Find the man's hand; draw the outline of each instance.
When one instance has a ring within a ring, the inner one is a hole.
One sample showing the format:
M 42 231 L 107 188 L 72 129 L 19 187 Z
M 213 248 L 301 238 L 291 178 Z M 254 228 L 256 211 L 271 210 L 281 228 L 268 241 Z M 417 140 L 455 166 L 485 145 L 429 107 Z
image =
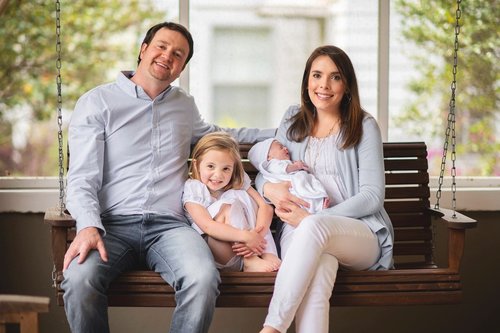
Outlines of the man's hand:
M 78 264 L 80 264 L 84 262 L 89 252 L 94 249 L 97 249 L 103 261 L 107 262 L 108 260 L 107 253 L 101 236 L 97 228 L 93 227 L 87 227 L 89 228 L 82 229 L 76 236 L 67 251 L 64 257 L 63 272 L 66 270 L 70 263 L 75 257 L 79 255 Z

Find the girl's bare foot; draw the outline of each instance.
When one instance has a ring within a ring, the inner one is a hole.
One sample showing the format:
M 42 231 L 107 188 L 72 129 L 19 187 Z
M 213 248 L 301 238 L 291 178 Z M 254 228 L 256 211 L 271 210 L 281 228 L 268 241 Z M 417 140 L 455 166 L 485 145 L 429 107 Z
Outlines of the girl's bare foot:
M 248 272 L 271 272 L 275 270 L 273 263 L 272 263 L 261 258 L 255 255 L 247 258 L 244 258 L 244 266 L 243 271 Z
M 261 257 L 262 259 L 267 261 L 273 264 L 274 270 L 275 271 L 277 271 L 279 268 L 281 264 L 281 261 L 278 256 L 275 255 L 271 253 L 263 253 Z

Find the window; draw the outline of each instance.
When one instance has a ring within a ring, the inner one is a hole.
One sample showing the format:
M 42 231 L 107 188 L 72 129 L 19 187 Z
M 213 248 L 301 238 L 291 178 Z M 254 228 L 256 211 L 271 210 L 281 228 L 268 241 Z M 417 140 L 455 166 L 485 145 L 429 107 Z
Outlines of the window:
M 421 6 L 416 2 L 399 0 L 374 2 L 341 0 L 333 2 L 309 1 L 305 4 L 295 1 L 270 2 L 256 1 L 233 1 L 229 3 L 190 1 L 190 27 L 199 43 L 190 73 L 190 90 L 196 98 L 205 117 L 209 121 L 224 122 L 229 119 L 219 114 L 232 107 L 224 102 L 214 100 L 222 97 L 235 107 L 253 99 L 257 114 L 254 124 L 236 121 L 238 109 L 234 109 L 233 121 L 226 124 L 250 126 L 276 126 L 287 106 L 299 102 L 299 86 L 305 61 L 312 49 L 321 44 L 334 44 L 344 49 L 349 55 L 356 69 L 362 102 L 365 109 L 377 117 L 384 132 L 384 137 L 391 141 L 425 141 L 428 145 L 431 174 L 438 175 L 441 159 L 448 106 L 452 58 L 443 58 L 453 50 L 453 7 L 433 8 L 447 16 L 447 31 L 443 30 L 439 21 L 433 27 L 436 31 L 421 35 L 430 37 L 450 36 L 435 45 L 436 52 L 429 52 L 429 48 L 415 44 L 416 36 L 404 36 L 410 26 L 424 25 L 429 15 L 406 15 L 404 6 Z M 490 176 L 499 175 L 500 144 L 496 138 L 489 148 L 480 143 L 480 125 L 468 126 L 469 112 L 462 112 L 457 120 L 458 151 L 463 153 L 458 158 L 457 174 L 467 176 L 486 175 Z M 495 138 L 500 130 L 493 125 L 498 117 L 499 111 L 496 117 L 491 117 L 486 132 Z M 263 116 L 262 97 L 267 88 L 270 106 Z M 388 30 L 379 39 L 380 23 L 387 24 Z M 434 70 L 443 73 L 440 77 L 425 77 Z M 433 11 L 427 7 L 433 4 L 423 4 L 425 14 Z M 472 129 L 476 142 L 469 145 Z M 269 39 L 261 35 L 264 29 L 268 32 Z M 272 74 L 272 80 L 262 78 L 267 74 Z M 387 88 L 382 85 L 385 79 L 388 83 Z M 257 90 L 256 81 L 261 81 Z M 381 66 L 386 61 L 387 67 Z M 388 98 L 386 105 L 383 98 Z
M 51 176 L 57 174 L 57 124 L 55 115 L 57 110 L 56 65 L 55 7 L 42 5 L 39 1 L 18 2 L 8 1 L 0 16 L 0 98 L 0 176 Z M 146 28 L 164 18 L 178 17 L 177 1 L 169 1 L 168 8 L 164 6 L 168 1 L 114 0 L 97 2 L 88 0 L 77 1 L 61 1 L 60 30 L 61 51 L 62 55 L 61 67 L 64 120 L 66 125 L 77 99 L 81 94 L 97 85 L 111 81 L 115 78 L 119 69 L 135 69 L 139 46 Z M 154 8 L 160 5 L 161 12 Z
M 208 107 L 208 112 L 213 114 L 213 121 L 223 126 L 238 127 L 263 127 L 267 126 L 270 108 L 272 81 L 274 75 L 272 63 L 271 41 L 269 28 L 259 28 L 237 27 L 214 27 L 212 48 L 209 55 L 212 64 L 209 75 L 201 79 L 207 82 L 201 85 L 211 90 L 212 103 Z
M 201 113 L 206 120 L 226 126 L 243 126 L 276 127 L 288 105 L 300 103 L 300 84 L 306 59 L 316 46 L 329 43 L 339 46 L 348 53 L 355 67 L 364 108 L 378 118 L 385 135 L 390 141 L 425 141 L 429 148 L 431 173 L 437 176 L 443 139 L 442 131 L 445 125 L 432 106 L 439 104 L 439 112 L 447 111 L 442 99 L 431 93 L 419 93 L 420 86 L 414 83 L 426 81 L 425 70 L 427 66 L 449 66 L 452 62 L 415 44 L 401 33 L 411 24 L 419 25 L 417 16 L 408 17 L 398 7 L 404 0 L 395 0 L 281 1 L 243 0 L 226 1 L 180 0 L 128 1 L 128 6 L 123 6 L 120 0 L 103 3 L 100 11 L 93 11 L 93 21 L 98 27 L 97 12 L 108 18 L 106 8 L 138 6 L 135 11 L 145 15 L 140 24 L 131 25 L 128 30 L 120 29 L 113 41 L 129 50 L 137 49 L 146 28 L 161 20 L 173 20 L 189 26 L 195 40 L 195 54 L 179 83 L 195 97 Z M 1 133 L 13 133 L 11 137 L 0 142 L 1 174 L 16 174 L 12 164 L 27 165 L 28 161 L 38 161 L 45 169 L 32 167 L 33 172 L 24 175 L 42 176 L 56 173 L 55 134 L 55 120 L 50 118 L 48 127 L 40 127 L 43 122 L 33 122 L 33 113 L 22 105 L 9 109 L 3 97 L 0 101 L 1 120 L 14 122 L 16 126 L 8 128 L 1 124 Z M 458 187 L 498 189 L 500 170 L 499 124 L 500 112 L 495 101 L 486 112 L 491 126 L 485 128 L 471 112 L 458 114 L 457 130 L 462 151 L 469 142 L 475 145 L 466 155 L 459 152 L 460 174 L 472 177 L 459 180 Z M 89 74 L 85 70 L 63 72 L 63 95 L 66 102 L 65 116 L 67 120 L 78 95 L 75 91 L 77 85 L 71 75 Z M 118 68 L 134 69 L 136 52 L 125 51 L 129 59 L 120 58 L 120 63 L 92 76 L 91 85 L 112 80 Z M 38 75 L 19 89 L 19 99 L 26 99 L 35 83 L 48 82 L 44 89 L 54 89 L 55 84 L 50 76 Z M 86 67 L 95 71 L 97 64 L 93 59 L 109 58 L 101 43 L 94 43 Z M 81 28 L 78 35 L 66 35 L 64 43 L 75 46 L 75 41 L 82 39 L 95 42 L 96 35 Z M 448 23 L 448 30 L 441 33 L 447 37 L 441 49 L 451 52 L 453 45 L 453 23 Z M 74 4 L 63 3 L 64 8 L 90 15 L 85 0 Z M 466 20 L 468 15 L 493 15 L 492 11 L 476 13 L 480 8 L 466 8 L 462 14 Z M 486 68 L 484 74 L 494 73 L 492 90 L 498 89 L 498 67 Z M 10 178 L 0 181 L 0 189 L 21 187 Z M 39 140 L 27 151 L 11 152 L 12 148 L 34 141 Z M 4 51 L 0 55 L 4 59 L 11 54 L 7 49 L 20 49 L 11 43 L 4 41 Z M 38 28 L 41 35 L 53 36 L 52 16 L 47 29 Z M 55 183 L 51 179 L 48 185 L 36 182 L 37 191 L 52 189 Z M 473 87 L 466 91 L 462 83 L 458 87 L 461 96 L 474 96 Z M 420 100 L 424 101 L 420 110 L 422 119 L 407 111 L 415 108 Z M 63 59 L 63 69 L 69 67 L 70 55 Z M 51 140 L 47 141 L 37 139 L 44 131 Z M 32 98 L 40 105 L 45 104 L 45 99 L 37 99 L 40 93 Z M 428 61 L 419 63 L 414 57 L 421 55 Z M 30 154 L 37 151 L 41 158 L 32 158 Z M 481 133 L 481 129 L 487 129 L 488 139 Z M 492 28 L 490 34 L 483 32 L 483 36 L 489 36 L 497 30 Z M 440 8 L 434 8 L 426 13 L 439 12 Z M 454 12 L 440 16 L 453 18 Z M 441 121 L 430 127 L 434 118 Z M 460 63 L 459 74 L 466 67 Z M 490 150 L 483 151 L 485 141 Z M 459 83 L 470 81 L 459 77 Z M 482 173 L 489 178 L 478 178 Z M 31 9 L 18 7 L 18 11 Z M 489 157 L 480 160 L 479 155 Z M 450 5 L 445 12 L 453 10 Z M 469 25 L 475 21 L 470 17 Z
M 256 114 L 251 123 L 245 123 L 242 118 L 234 119 L 233 125 L 246 126 L 277 127 L 283 113 L 290 104 L 299 103 L 301 77 L 305 60 L 309 54 L 321 41 L 324 21 L 322 13 L 313 5 L 295 7 L 288 4 L 269 7 L 262 1 L 234 1 L 221 3 L 217 1 L 190 1 L 189 25 L 196 42 L 195 54 L 190 65 L 189 91 L 195 96 L 201 113 L 207 121 L 215 121 L 220 113 L 236 105 L 242 105 Z M 236 109 L 232 117 L 240 117 L 240 113 Z M 231 97 L 232 93 L 238 94 L 238 101 Z M 231 100 L 213 100 L 227 97 Z
M 431 175 L 439 175 L 451 96 L 451 85 L 453 74 L 456 10 L 457 5 L 453 2 L 428 1 L 420 2 L 409 0 L 390 0 L 390 66 L 389 139 L 394 140 L 421 140 L 427 143 L 429 155 L 429 168 Z M 498 62 L 494 54 L 498 52 L 494 21 L 490 7 L 493 2 L 486 0 L 479 3 L 461 3 L 461 32 L 459 36 L 456 101 L 456 144 L 457 156 L 456 175 L 461 176 L 500 176 L 500 137 L 498 98 L 498 87 L 499 79 Z M 450 136 L 449 152 L 452 149 Z

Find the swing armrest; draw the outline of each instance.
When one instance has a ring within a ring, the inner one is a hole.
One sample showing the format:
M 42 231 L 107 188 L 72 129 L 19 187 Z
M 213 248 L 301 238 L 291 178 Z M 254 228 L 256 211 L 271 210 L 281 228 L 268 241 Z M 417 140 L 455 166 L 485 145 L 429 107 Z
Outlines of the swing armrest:
M 44 222 L 51 226 L 52 249 L 52 253 L 54 265 L 54 272 L 62 272 L 64 257 L 67 247 L 69 236 L 69 230 L 76 225 L 76 222 L 66 210 L 61 215 L 59 207 L 55 207 L 53 208 L 49 208 L 45 213 Z
M 72 217 L 67 210 L 63 210 L 62 216 L 60 210 L 58 207 L 53 207 L 48 209 L 45 213 L 44 219 L 45 223 L 49 224 L 54 227 L 63 227 L 70 228 L 75 226 L 76 222 Z
M 441 208 L 429 208 L 431 215 L 440 218 L 444 221 L 448 223 L 448 227 L 454 229 L 464 229 L 475 228 L 477 225 L 477 221 L 463 214 L 454 211 L 449 209 Z
M 463 256 L 465 245 L 465 230 L 471 228 L 477 227 L 477 221 L 457 212 L 449 209 L 440 208 L 430 209 L 429 210 L 432 215 L 438 217 L 447 223 L 448 229 L 448 269 L 455 273 L 459 273 L 460 269 L 460 264 Z

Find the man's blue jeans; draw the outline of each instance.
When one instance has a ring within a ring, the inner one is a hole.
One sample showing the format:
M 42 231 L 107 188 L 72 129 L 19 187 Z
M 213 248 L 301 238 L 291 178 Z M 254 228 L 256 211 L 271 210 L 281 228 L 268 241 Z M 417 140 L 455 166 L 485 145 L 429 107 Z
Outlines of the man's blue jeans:
M 97 251 L 93 250 L 82 264 L 78 264 L 76 257 L 64 273 L 63 283 L 65 309 L 72 332 L 101 333 L 109 332 L 107 308 L 107 291 L 111 282 L 123 272 L 143 265 L 159 273 L 165 281 L 173 287 L 176 292 L 176 308 L 174 312 L 170 330 L 171 333 L 208 332 L 213 315 L 220 279 L 213 257 L 207 245 L 200 235 L 185 220 L 163 215 L 145 214 L 144 215 L 114 216 L 103 218 L 106 233 L 103 238 L 108 255 L 108 262 L 103 262 Z

